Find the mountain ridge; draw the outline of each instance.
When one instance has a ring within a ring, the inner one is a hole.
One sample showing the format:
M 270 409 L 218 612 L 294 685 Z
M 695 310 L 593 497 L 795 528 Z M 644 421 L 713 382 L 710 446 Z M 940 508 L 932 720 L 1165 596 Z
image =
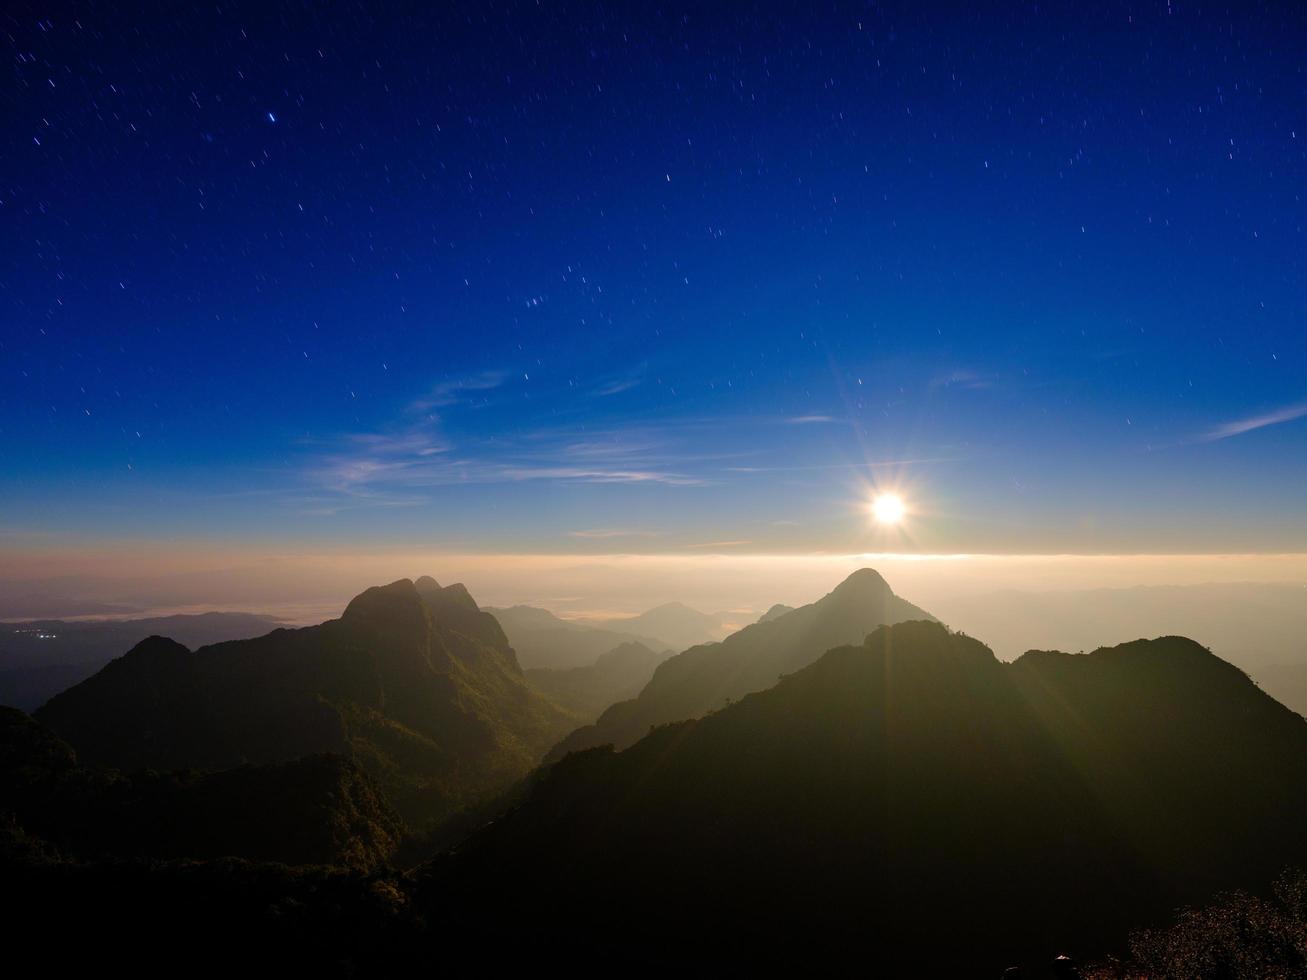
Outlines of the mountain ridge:
M 55 697 L 35 715 L 94 764 L 123 768 L 222 769 L 247 762 L 272 763 L 328 751 L 352 758 L 378 779 L 391 802 L 411 823 L 439 818 L 481 794 L 497 791 L 527 772 L 549 744 L 571 724 L 571 716 L 527 687 L 513 651 L 494 617 L 480 610 L 462 585 L 441 588 L 431 579 L 420 594 L 414 581 L 402 579 L 363 591 L 348 604 L 339 619 L 301 629 L 279 629 L 258 638 L 217 644 L 194 651 L 159 637 L 147 640 L 88 680 Z
M 779 676 L 809 664 L 835 646 L 860 641 L 879 625 L 913 619 L 935 620 L 929 613 L 895 595 L 881 574 L 866 567 L 851 574 L 826 596 L 808 605 L 776 617 L 748 625 L 720 642 L 693 647 L 659 664 L 648 684 L 635 699 L 613 705 L 592 725 L 574 731 L 550 752 L 546 759 L 555 761 L 570 751 L 610 743 L 623 749 L 645 734 L 651 726 L 699 716 L 723 706 L 729 700 L 772 686 Z
M 603 746 L 570 753 L 542 775 L 525 802 L 426 870 L 428 908 L 464 921 L 447 896 L 475 907 L 484 884 L 513 869 L 515 907 L 546 910 L 541 928 L 566 928 L 564 916 L 633 949 L 657 941 L 674 957 L 750 962 L 815 966 L 843 959 L 851 943 L 865 953 L 865 966 L 918 975 L 951 970 L 978 976 L 1024 960 L 1047 963 L 1059 952 L 1102 954 L 1140 923 L 1164 919 L 1177 904 L 1204 900 L 1220 889 L 1269 881 L 1282 864 L 1307 861 L 1307 723 L 1259 690 L 1243 673 L 1185 638 L 1161 637 L 1079 655 L 1035 652 L 1014 665 L 1001 662 L 978 640 L 919 619 L 881 627 L 857 644 L 837 647 L 771 686 L 697 719 L 659 725 L 625 750 Z

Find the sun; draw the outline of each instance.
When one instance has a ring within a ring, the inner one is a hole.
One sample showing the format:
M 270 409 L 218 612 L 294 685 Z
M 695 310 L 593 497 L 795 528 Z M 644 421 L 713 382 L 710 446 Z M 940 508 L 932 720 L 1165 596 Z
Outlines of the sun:
M 906 508 L 902 498 L 895 494 L 880 494 L 873 500 L 871 509 L 874 517 L 877 522 L 884 525 L 896 525 L 902 521 L 906 513 Z

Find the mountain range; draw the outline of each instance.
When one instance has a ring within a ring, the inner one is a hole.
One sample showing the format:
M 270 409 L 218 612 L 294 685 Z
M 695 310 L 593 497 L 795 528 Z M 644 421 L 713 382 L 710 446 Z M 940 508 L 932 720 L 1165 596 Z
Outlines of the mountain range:
M 537 668 L 524 671 L 528 684 L 557 704 L 571 711 L 587 722 L 593 721 L 611 704 L 637 696 L 651 678 L 657 666 L 673 655 L 669 651 L 657 652 L 638 642 L 626 642 L 603 654 L 592 665 L 562 670 Z
M 701 716 L 745 695 L 772 686 L 783 675 L 808 665 L 832 647 L 857 642 L 881 625 L 934 617 L 894 594 L 883 578 L 872 569 L 860 569 L 816 603 L 763 619 L 727 637 L 724 641 L 693 647 L 663 662 L 636 698 L 611 705 L 594 724 L 574 731 L 549 754 L 554 761 L 575 750 L 607 744 L 623 748 L 635 742 L 653 726 Z
M 35 713 L 0 710 L 0 865 L 26 910 L 11 922 L 26 934 L 70 924 L 90 951 L 148 920 L 165 963 L 198 948 L 221 961 L 231 935 L 259 938 L 261 963 L 304 964 L 339 975 L 512 966 L 566 961 L 573 968 L 835 972 L 851 960 L 871 974 L 996 976 L 1007 966 L 1048 964 L 1057 952 L 1088 959 L 1121 950 L 1130 928 L 1161 924 L 1178 905 L 1207 902 L 1224 888 L 1262 888 L 1287 865 L 1307 866 L 1307 721 L 1267 695 L 1240 670 L 1192 640 L 1169 635 L 1076 654 L 1031 650 L 1010 663 L 896 595 L 875 570 L 859 570 L 814 604 L 773 609 L 738 634 L 673 655 L 627 642 L 579 669 L 522 671 L 502 626 L 459 585 L 404 579 L 357 595 L 338 621 L 197 648 L 153 636 Z M 386 866 L 429 851 L 400 843 L 427 824 L 441 853 L 400 875 Z M 620 682 L 633 692 L 639 691 L 576 730 Z
M 661 638 L 674 650 L 683 650 L 692 646 L 723 639 L 730 631 L 729 623 L 736 617 L 729 613 L 703 613 L 683 603 L 674 601 L 657 606 L 636 616 L 615 618 L 603 620 L 583 619 L 578 622 L 593 626 Z
M 1049 962 L 1055 953 L 1098 954 L 1120 942 L 1129 926 L 1164 919 L 1178 903 L 1203 900 L 1222 887 L 1269 881 L 1284 864 L 1307 862 L 1307 722 L 1260 691 L 1243 673 L 1188 639 L 1168 636 L 1077 655 L 1036 651 L 1005 665 L 978 641 L 931 621 L 910 621 L 880 628 L 860 643 L 835 648 L 771 686 L 696 720 L 658 726 L 623 752 L 607 746 L 569 755 L 546 772 L 526 801 L 425 870 L 419 905 L 485 942 L 497 930 L 475 916 L 494 897 L 498 914 L 550 934 L 584 930 L 628 950 L 659 948 L 671 962 L 825 970 L 856 954 L 860 969 L 894 975 L 991 975 L 1022 961 Z
M 654 637 L 561 618 L 544 609 L 525 605 L 503 608 L 486 608 L 500 624 L 523 669 L 567 670 L 592 666 L 601 655 L 620 646 L 633 643 L 655 650 L 671 649 L 672 644 Z
M 575 724 L 575 718 L 529 688 L 498 621 L 480 609 L 462 585 L 443 587 L 424 577 L 369 589 L 351 601 L 340 619 L 302 629 L 279 629 L 259 638 L 215 644 L 194 651 L 161 636 L 147 639 L 89 679 L 52 698 L 34 717 L 72 745 L 86 763 L 123 769 L 223 769 L 248 763 L 265 764 L 326 752 L 352 759 L 376 779 L 390 803 L 413 825 L 441 819 L 470 802 L 504 788 L 533 768 L 544 750 Z
M 211 612 L 202 614 L 115 620 L 32 620 L 0 623 L 0 703 L 31 711 L 57 693 L 91 676 L 108 662 L 151 635 L 168 636 L 189 647 L 193 647 L 262 635 L 283 624 L 274 618 L 245 613 Z

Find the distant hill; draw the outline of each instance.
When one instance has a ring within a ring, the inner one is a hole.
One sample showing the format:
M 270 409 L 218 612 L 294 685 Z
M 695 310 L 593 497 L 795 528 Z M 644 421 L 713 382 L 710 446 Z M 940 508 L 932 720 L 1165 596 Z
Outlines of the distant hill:
M 768 622 L 794 611 L 794 607 L 778 603 L 769 608 L 757 621 L 761 623 Z
M 495 929 L 479 913 L 493 899 L 500 922 L 531 921 L 540 932 L 583 930 L 629 949 L 657 948 L 674 960 L 826 970 L 856 952 L 860 969 L 873 974 L 997 976 L 1010 964 L 1048 963 L 1054 953 L 1095 954 L 1117 947 L 1133 925 L 1164 920 L 1178 903 L 1206 899 L 1216 888 L 1268 882 L 1282 866 L 1307 860 L 1307 723 L 1264 694 L 1239 671 L 1183 637 L 1141 641 L 1083 656 L 1036 652 L 1004 665 L 980 642 L 930 622 L 904 622 L 876 630 L 861 644 L 838 647 L 771 687 L 697 720 L 658 727 L 622 753 L 605 747 L 569 755 L 545 773 L 526 801 L 428 869 L 418 907 L 489 942 Z
M 872 569 L 863 569 L 853 573 L 831 593 L 815 603 L 746 627 L 719 643 L 698 645 L 664 662 L 637 698 L 612 705 L 594 724 L 575 731 L 549 754 L 555 760 L 570 751 L 608 743 L 623 749 L 647 733 L 651 726 L 702 716 L 746 694 L 772 687 L 782 675 L 806 666 L 834 646 L 860 641 L 880 625 L 934 617 L 895 595 L 882 577 Z
M 546 610 L 529 606 L 520 605 L 506 608 L 486 608 L 500 623 L 524 670 L 538 668 L 561 670 L 591 666 L 603 654 L 623 644 L 636 643 L 654 650 L 670 649 L 673 644 L 658 638 L 633 632 L 563 619 Z
M 295 864 L 329 864 L 369 871 L 384 865 L 400 841 L 405 828 L 370 779 L 356 765 L 338 756 L 320 755 L 263 767 L 248 766 L 217 773 L 147 771 L 129 774 L 79 767 L 73 749 L 17 709 L 0 708 L 0 796 L 23 830 L 64 853 L 81 859 L 145 857 L 202 859 L 230 856 Z
M 668 602 L 636 616 L 597 621 L 588 619 L 587 624 L 635 634 L 660 637 L 674 650 L 683 650 L 696 645 L 721 640 L 728 631 L 723 624 L 731 617 L 723 613 L 710 614 L 701 612 L 679 602 Z
M 165 635 L 191 647 L 263 635 L 282 624 L 273 618 L 245 613 L 212 612 L 200 614 L 121 620 L 68 621 L 52 619 L 0 623 L 0 703 L 31 711 L 62 690 L 87 678 L 113 659 L 151 635 Z
M 329 751 L 352 759 L 377 780 L 391 804 L 413 825 L 442 817 L 484 795 L 501 789 L 534 767 L 544 750 L 574 723 L 573 717 L 529 689 L 500 625 L 459 584 L 444 588 L 427 577 L 371 588 L 352 600 L 340 619 L 304 629 L 280 629 L 259 638 L 221 643 L 194 651 L 161 636 L 147 639 L 92 677 L 50 700 L 35 716 L 73 746 L 87 763 L 126 769 L 226 769 L 246 762 L 266 764 Z
M 607 706 L 636 696 L 650 680 L 656 667 L 672 655 L 669 651 L 657 652 L 640 643 L 627 642 L 600 656 L 594 664 L 565 670 L 529 669 L 525 673 L 528 684 L 545 696 L 587 721 L 593 721 Z
M 1256 676 L 1265 666 L 1307 662 L 1307 586 L 1257 583 L 1214 583 L 1209 584 L 1036 592 L 1009 590 L 940 598 L 931 607 L 950 626 L 987 639 L 1001 659 L 1013 659 L 1029 649 L 1088 650 L 1145 636 L 1181 634 L 1194 638 L 1225 659 Z

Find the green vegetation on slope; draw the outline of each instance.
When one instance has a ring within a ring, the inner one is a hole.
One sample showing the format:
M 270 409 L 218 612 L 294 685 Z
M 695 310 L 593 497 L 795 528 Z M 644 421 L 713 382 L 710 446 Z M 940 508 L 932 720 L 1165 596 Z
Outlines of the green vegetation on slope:
M 354 764 L 337 756 L 319 755 L 267 766 L 246 766 L 217 773 L 98 770 L 79 766 L 72 748 L 17 709 L 0 708 L 0 798 L 15 826 L 62 854 L 83 859 L 124 858 L 213 858 L 229 856 L 294 864 L 327 864 L 367 871 L 387 864 L 405 829 L 370 779 Z
M 278 630 L 256 639 L 228 642 L 191 651 L 167 639 L 151 637 L 86 681 L 52 699 L 35 717 L 73 745 L 87 763 L 126 769 L 227 769 L 247 763 L 271 763 L 327 752 L 354 759 L 376 779 L 390 801 L 415 827 L 440 818 L 523 777 L 575 719 L 527 687 L 513 652 L 494 617 L 479 610 L 461 584 L 443 588 L 426 578 L 369 589 L 351 602 L 340 619 L 304 629 Z

